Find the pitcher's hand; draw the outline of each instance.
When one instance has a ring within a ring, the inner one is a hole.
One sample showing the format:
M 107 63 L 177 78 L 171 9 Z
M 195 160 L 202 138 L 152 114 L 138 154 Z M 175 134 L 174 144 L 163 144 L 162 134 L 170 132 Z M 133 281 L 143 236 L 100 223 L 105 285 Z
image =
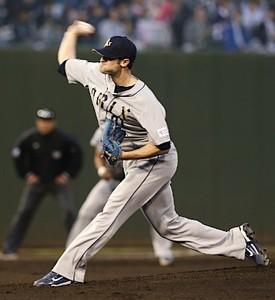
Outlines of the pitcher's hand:
M 81 21 L 76 20 L 68 27 L 67 32 L 73 33 L 77 35 L 78 36 L 88 36 L 94 34 L 96 30 L 96 28 L 92 25 L 88 23 Z

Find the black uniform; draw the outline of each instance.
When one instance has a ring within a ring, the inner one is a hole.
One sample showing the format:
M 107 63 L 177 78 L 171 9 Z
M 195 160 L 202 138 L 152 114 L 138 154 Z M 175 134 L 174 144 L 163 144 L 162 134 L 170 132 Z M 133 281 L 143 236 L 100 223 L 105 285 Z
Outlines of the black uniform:
M 65 211 L 65 227 L 69 231 L 75 219 L 75 211 L 70 190 L 68 185 L 59 185 L 54 182 L 57 175 L 65 174 L 70 177 L 75 177 L 78 173 L 82 164 L 82 153 L 79 145 L 73 138 L 59 129 L 55 129 L 49 135 L 43 135 L 38 132 L 36 128 L 32 128 L 23 133 L 16 142 L 12 150 L 12 154 L 17 172 L 20 177 L 25 178 L 30 174 L 34 174 L 39 176 L 40 180 L 39 184 L 31 185 L 26 185 L 21 197 L 18 209 L 12 221 L 10 231 L 4 244 L 4 253 L 16 253 L 22 241 L 26 231 L 32 218 L 33 214 L 44 196 L 49 193 L 56 196 Z
M 12 153 L 18 175 L 23 178 L 29 173 L 33 173 L 39 176 L 43 183 L 52 183 L 55 177 L 65 172 L 72 177 L 76 176 L 76 175 L 80 169 L 81 163 L 81 151 L 79 146 L 74 139 L 59 129 L 56 129 L 48 135 L 41 135 L 34 127 L 22 134 L 22 135 L 18 140 L 13 148 Z

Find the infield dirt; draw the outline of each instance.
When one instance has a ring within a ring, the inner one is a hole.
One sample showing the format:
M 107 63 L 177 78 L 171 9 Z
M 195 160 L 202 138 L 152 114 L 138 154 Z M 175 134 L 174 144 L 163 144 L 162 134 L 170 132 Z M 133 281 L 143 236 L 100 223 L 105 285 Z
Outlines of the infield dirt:
M 10 299 L 25 300 L 75 299 L 118 300 L 154 299 L 163 300 L 171 299 L 176 300 L 180 299 L 197 300 L 226 300 L 230 299 L 239 300 L 247 299 L 252 300 L 275 299 L 275 266 L 266 268 L 256 267 L 251 262 L 243 262 L 228 258 L 197 255 L 195 256 L 178 257 L 174 265 L 170 267 L 160 267 L 154 259 L 126 258 L 106 259 L 101 257 L 89 262 L 86 283 L 56 288 L 40 288 L 32 286 L 33 281 L 50 271 L 55 261 L 54 259 L 24 259 L 13 262 L 0 262 L 0 300 Z

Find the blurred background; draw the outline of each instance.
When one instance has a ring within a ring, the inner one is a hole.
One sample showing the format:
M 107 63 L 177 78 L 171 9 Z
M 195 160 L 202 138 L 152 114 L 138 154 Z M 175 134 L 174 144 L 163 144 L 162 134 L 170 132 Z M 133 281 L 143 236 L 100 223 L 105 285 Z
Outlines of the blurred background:
M 66 27 L 76 19 L 92 23 L 97 27 L 97 34 L 90 39 L 83 40 L 82 44 L 96 46 L 101 45 L 112 35 L 126 35 L 132 38 L 140 49 L 175 49 L 185 52 L 206 51 L 275 53 L 275 31 L 274 23 L 275 15 L 275 1 L 269 0 L 155 0 L 148 1 L 142 0 L 52 0 L 45 1 L 32 0 L 0 0 L 0 47 L 26 47 L 38 50 L 57 46 Z
M 56 111 L 59 125 L 77 138 L 84 151 L 84 166 L 80 176 L 72 183 L 77 207 L 81 205 L 90 189 L 97 180 L 89 140 L 97 124 L 87 91 L 80 86 L 69 86 L 57 72 L 57 49 L 66 27 L 76 19 L 92 23 L 98 28 L 94 37 L 80 40 L 78 56 L 93 61 L 99 60 L 90 51 L 93 47 L 102 46 L 109 37 L 115 35 L 128 35 L 135 43 L 140 51 L 133 72 L 149 85 L 166 108 L 170 131 L 179 153 L 179 168 L 173 182 L 177 211 L 186 217 L 198 219 L 204 223 L 225 229 L 249 221 L 264 240 L 274 242 L 275 224 L 274 220 L 275 204 L 274 172 L 275 134 L 274 116 L 275 74 L 275 1 L 245 0 L 204 0 L 154 0 L 150 1 L 136 0 L 100 0 L 41 1 L 31 0 L 0 0 L 0 31 L 1 137 L 0 159 L 1 163 L 0 241 L 3 241 L 8 225 L 17 206 L 24 182 L 16 177 L 10 153 L 15 139 L 25 130 L 34 125 L 35 111 L 41 107 L 50 107 Z M 49 197 L 43 203 L 36 215 L 24 244 L 26 246 L 64 246 L 65 232 L 59 216 L 61 212 L 57 204 Z M 150 244 L 147 222 L 138 212 L 119 232 L 110 243 L 117 244 Z

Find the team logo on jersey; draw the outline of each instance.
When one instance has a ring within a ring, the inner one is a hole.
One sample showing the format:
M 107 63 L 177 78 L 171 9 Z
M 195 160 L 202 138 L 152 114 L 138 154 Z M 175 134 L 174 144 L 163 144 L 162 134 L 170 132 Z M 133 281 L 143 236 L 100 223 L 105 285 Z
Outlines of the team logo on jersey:
M 109 39 L 111 38 L 109 38 L 104 45 L 104 47 L 110 47 L 112 43 L 113 42 Z
M 60 151 L 56 150 L 52 152 L 52 157 L 57 160 L 58 158 L 59 160 L 62 156 L 62 153 Z
M 40 148 L 40 144 L 38 142 L 34 142 L 32 145 L 32 147 L 33 149 L 38 150 Z

